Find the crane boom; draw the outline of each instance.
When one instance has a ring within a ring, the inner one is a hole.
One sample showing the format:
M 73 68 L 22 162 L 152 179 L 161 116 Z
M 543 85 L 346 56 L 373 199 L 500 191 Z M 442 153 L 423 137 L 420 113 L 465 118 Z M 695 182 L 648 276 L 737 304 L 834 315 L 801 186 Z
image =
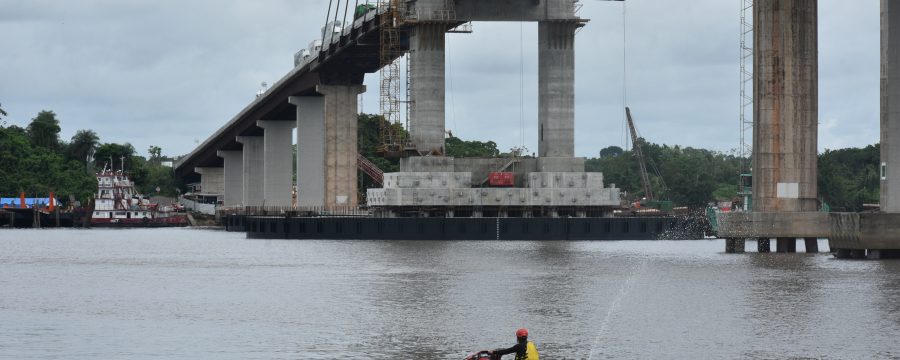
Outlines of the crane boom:
M 650 201 L 654 200 L 654 197 L 645 161 L 640 145 L 639 138 L 634 123 L 630 110 L 627 106 L 626 109 L 627 120 L 633 144 L 633 152 L 637 158 L 639 165 L 645 198 Z

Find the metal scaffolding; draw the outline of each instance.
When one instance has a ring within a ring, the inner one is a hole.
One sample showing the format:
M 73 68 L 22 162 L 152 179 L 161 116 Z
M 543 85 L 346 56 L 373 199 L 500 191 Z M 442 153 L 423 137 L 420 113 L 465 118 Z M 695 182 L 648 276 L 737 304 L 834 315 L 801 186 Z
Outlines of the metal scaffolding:
M 740 144 L 739 153 L 741 160 L 741 173 L 746 174 L 750 172 L 750 157 L 752 153 L 753 113 L 753 52 L 753 0 L 741 0 L 741 9 L 740 64 L 740 107 L 739 111 L 740 133 Z
M 401 42 L 400 18 L 401 14 L 400 8 L 402 0 L 380 0 L 378 7 L 380 12 L 379 23 L 381 31 L 380 42 L 380 64 L 381 68 L 380 91 L 380 112 L 384 119 L 380 126 L 380 137 L 381 143 L 377 152 L 386 157 L 398 157 L 403 154 L 406 142 L 404 128 L 401 124 L 401 82 L 400 57 L 403 53 Z

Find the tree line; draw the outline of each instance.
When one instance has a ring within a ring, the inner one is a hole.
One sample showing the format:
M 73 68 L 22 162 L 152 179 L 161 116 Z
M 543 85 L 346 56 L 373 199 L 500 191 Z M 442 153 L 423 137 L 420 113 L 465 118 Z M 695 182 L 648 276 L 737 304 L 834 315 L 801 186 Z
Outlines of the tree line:
M 157 194 L 156 187 L 160 188 L 159 194 L 165 196 L 176 196 L 182 185 L 177 181 L 171 168 L 161 165 L 162 156 L 160 147 L 153 146 L 149 150 L 149 158 L 140 157 L 132 144 L 102 143 L 95 130 L 80 130 L 68 141 L 60 139 L 61 125 L 54 111 L 40 111 L 25 128 L 0 122 L 0 195 L 14 197 L 24 191 L 28 197 L 47 197 L 52 190 L 59 198 L 67 199 L 70 195 L 83 203 L 90 201 L 97 190 L 96 172 L 104 167 L 120 169 L 124 166 L 140 192 L 146 195 Z M 0 120 L 8 114 L 0 107 Z
M 140 156 L 131 144 L 102 143 L 94 130 L 79 130 L 68 142 L 60 139 L 60 123 L 53 111 L 41 111 L 25 129 L 5 122 L 6 113 L 0 106 L 0 196 L 15 196 L 22 191 L 31 196 L 46 196 L 51 190 L 63 198 L 72 195 L 83 203 L 92 198 L 97 186 L 94 174 L 104 166 L 122 167 L 122 158 L 139 191 L 148 195 L 155 194 L 158 186 L 162 196 L 175 196 L 184 186 L 175 176 L 170 167 L 162 166 L 162 148 L 151 145 L 147 157 Z M 714 201 L 729 201 L 736 197 L 741 164 L 750 160 L 730 154 L 704 149 L 650 143 L 641 138 L 642 149 L 650 171 L 651 185 L 657 197 L 670 200 L 681 206 L 703 206 Z M 829 204 L 833 211 L 861 211 L 864 204 L 878 204 L 880 184 L 879 164 L 880 149 L 878 144 L 860 148 L 828 150 L 819 155 L 818 168 L 819 195 L 822 202 Z M 643 197 L 639 166 L 631 150 L 609 145 L 598 152 L 598 156 L 586 159 L 586 172 L 603 172 L 606 185 L 614 184 L 624 192 L 630 201 Z M 383 120 L 381 116 L 360 113 L 358 120 L 358 144 L 360 152 L 387 173 L 399 171 L 399 160 L 379 157 L 375 151 L 380 143 L 379 135 Z M 501 152 L 494 141 L 463 140 L 451 135 L 445 141 L 446 155 L 456 157 L 510 157 L 514 154 Z M 359 173 L 360 190 L 377 186 L 372 180 Z

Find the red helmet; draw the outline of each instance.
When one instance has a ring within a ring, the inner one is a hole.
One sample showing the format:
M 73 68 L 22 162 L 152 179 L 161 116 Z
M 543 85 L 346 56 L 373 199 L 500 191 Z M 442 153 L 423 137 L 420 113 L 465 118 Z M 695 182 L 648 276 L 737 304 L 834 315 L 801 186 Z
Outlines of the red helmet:
M 516 337 L 527 337 L 528 335 L 528 330 L 524 328 L 521 328 L 516 331 Z

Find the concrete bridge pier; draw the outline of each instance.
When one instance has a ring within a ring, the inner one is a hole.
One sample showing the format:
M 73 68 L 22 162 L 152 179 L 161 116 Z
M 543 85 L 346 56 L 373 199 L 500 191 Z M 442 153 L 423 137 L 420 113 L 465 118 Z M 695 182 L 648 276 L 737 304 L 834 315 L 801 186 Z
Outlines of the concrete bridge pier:
M 573 158 L 574 154 L 575 55 L 574 48 L 575 31 L 581 24 L 573 19 L 562 21 L 539 21 L 539 76 L 538 80 L 539 96 L 538 114 L 539 126 L 539 147 L 538 152 L 540 157 Z
M 293 137 L 292 131 L 297 122 L 287 121 L 271 121 L 261 120 L 257 122 L 257 126 L 264 129 L 263 143 L 264 155 L 263 177 L 264 205 L 269 206 L 288 207 L 292 206 L 293 168 Z
M 264 189 L 264 165 L 265 161 L 264 146 L 264 140 L 262 136 L 236 136 L 236 142 L 243 144 L 242 159 L 243 181 L 242 190 L 244 206 L 263 206 L 269 204 L 265 204 Z
M 239 150 L 217 150 L 217 156 L 223 158 L 224 162 L 223 173 L 224 206 L 239 206 L 243 205 L 243 151 Z
M 347 206 L 354 207 L 358 205 L 358 185 L 357 168 L 358 146 L 358 95 L 366 91 L 364 85 L 318 85 L 317 92 L 324 95 L 325 143 L 326 147 L 325 158 L 326 169 L 325 202 L 325 207 L 340 206 Z
M 446 23 L 425 23 L 414 26 L 409 38 L 410 44 L 410 82 L 411 86 L 410 101 L 410 136 L 418 151 L 424 155 L 443 155 L 445 151 L 444 137 L 445 131 L 445 39 Z
M 756 0 L 754 7 L 755 34 L 754 39 L 754 76 L 753 197 L 754 212 L 814 212 L 818 210 L 817 186 L 818 75 L 817 0 Z
M 302 207 L 323 207 L 325 203 L 325 185 L 326 181 L 325 160 L 325 135 L 324 112 L 324 96 L 311 96 L 299 97 L 293 96 L 288 99 L 291 104 L 296 106 L 297 116 L 296 124 L 297 128 L 297 185 L 298 189 L 297 198 L 297 206 Z
M 880 171 L 881 181 L 880 204 L 881 212 L 895 213 L 900 212 L 900 168 L 897 164 L 900 159 L 900 4 L 889 0 L 881 0 L 881 7 L 881 139 L 880 154 L 881 158 Z M 898 26 L 893 26 L 894 21 L 898 21 Z
M 224 167 L 196 167 L 195 172 L 201 175 L 201 179 L 200 183 L 201 187 L 201 193 L 206 194 L 225 194 L 224 183 Z

